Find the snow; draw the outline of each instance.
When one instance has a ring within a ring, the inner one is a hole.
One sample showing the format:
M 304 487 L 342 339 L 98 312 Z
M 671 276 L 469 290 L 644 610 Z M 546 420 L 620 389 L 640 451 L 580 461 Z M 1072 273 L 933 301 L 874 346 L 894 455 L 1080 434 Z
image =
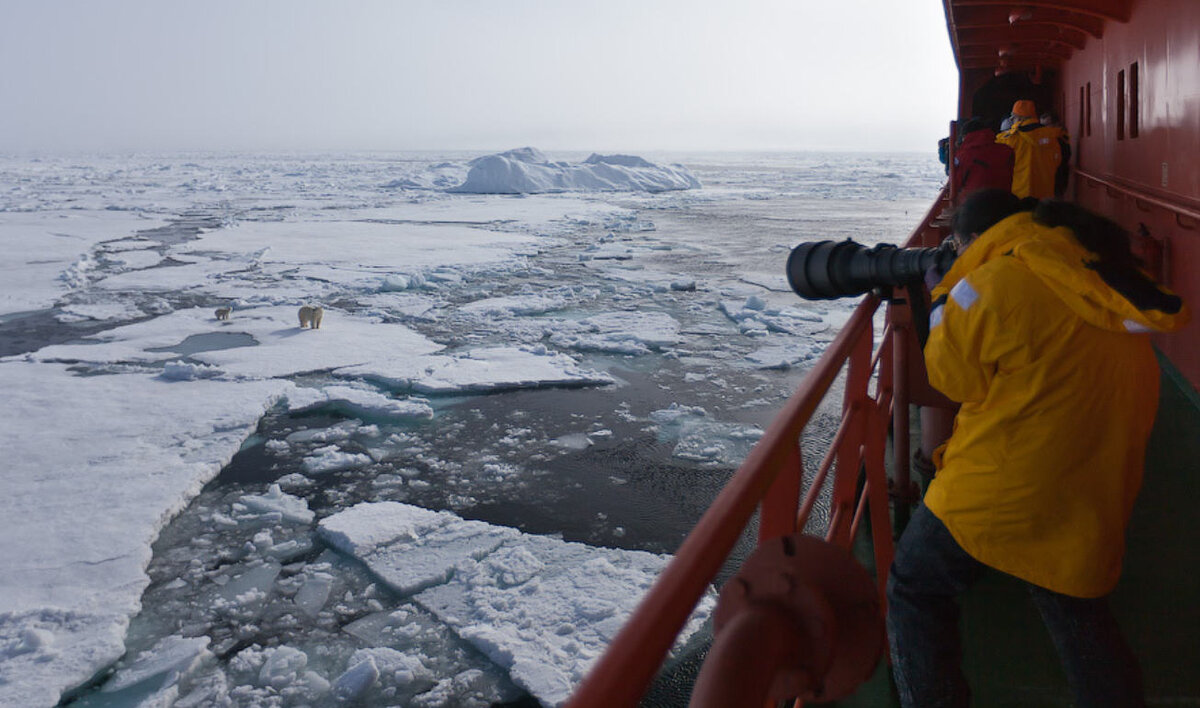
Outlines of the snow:
M 538 536 L 396 502 L 364 503 L 322 520 L 319 533 L 334 547 L 363 561 L 373 573 L 400 595 L 410 596 L 500 666 L 545 706 L 562 706 L 671 557 L 643 552 L 603 548 Z M 716 602 L 711 593 L 704 598 L 680 638 L 682 643 L 699 630 Z M 371 676 L 370 669 L 354 667 L 346 673 L 356 672 L 353 686 Z
M 0 281 L 5 285 L 0 291 L 0 315 L 47 308 L 72 288 L 86 283 L 88 270 L 94 265 L 87 255 L 96 244 L 127 235 L 138 229 L 150 229 L 163 223 L 152 218 L 144 218 L 137 214 L 102 211 L 71 210 L 4 214 L 0 222 Z
M 682 165 L 660 166 L 635 156 L 594 154 L 581 163 L 551 162 L 538 149 L 526 147 L 475 159 L 464 183 L 448 191 L 460 193 L 507 194 L 573 191 L 638 191 L 657 192 L 700 188 L 700 182 Z
M 124 653 L 124 630 L 147 583 L 144 569 L 150 558 L 150 544 L 164 523 L 228 462 L 264 412 L 288 385 L 280 381 L 230 383 L 210 381 L 166 382 L 144 373 L 77 378 L 62 365 L 0 361 L 0 390 L 5 390 L 5 405 L 0 410 L 0 447 L 7 457 L 4 492 L 0 497 L 0 525 L 8 542 L 0 546 L 0 703 L 0 705 L 53 705 L 62 691 L 79 684 Z M 12 643 L 32 630 L 54 640 L 16 652 Z M 65 406 L 46 406 L 46 401 L 70 402 Z

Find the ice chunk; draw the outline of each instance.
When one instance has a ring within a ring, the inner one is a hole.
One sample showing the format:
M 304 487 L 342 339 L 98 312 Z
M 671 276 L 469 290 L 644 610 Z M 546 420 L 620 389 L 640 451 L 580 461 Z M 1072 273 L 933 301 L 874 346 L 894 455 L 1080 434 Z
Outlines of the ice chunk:
M 117 671 L 115 675 L 104 684 L 101 693 L 115 693 L 139 684 L 147 684 L 147 690 L 156 692 L 177 683 L 181 677 L 192 671 L 202 658 L 208 655 L 209 637 L 195 637 L 187 638 L 173 634 L 161 640 L 150 649 L 138 655 L 133 662 Z
M 346 386 L 327 386 L 320 389 L 298 389 L 288 396 L 289 409 L 293 411 L 302 411 L 318 407 L 328 407 L 343 414 L 370 420 L 388 420 L 399 421 L 429 419 L 433 417 L 433 409 L 426 401 L 418 399 L 398 400 L 374 391 Z
M 680 341 L 680 323 L 669 315 L 661 312 L 609 312 L 592 316 L 575 323 L 574 329 L 564 326 L 550 335 L 550 342 L 558 346 L 578 350 L 637 355 L 661 350 Z
M 506 539 L 517 534 L 514 530 L 462 519 L 448 512 L 433 512 L 397 502 L 383 502 L 375 504 L 363 504 L 325 519 L 320 523 L 319 532 L 331 545 L 360 559 L 391 588 L 403 595 L 409 595 L 429 586 L 446 581 L 459 563 L 484 557 L 495 549 Z
M 293 684 L 304 671 L 308 662 L 308 655 L 301 650 L 292 647 L 283 646 L 269 649 L 264 652 L 266 657 L 259 674 L 259 681 L 260 685 L 281 689 Z
M 367 654 L 359 659 L 357 663 L 353 664 L 333 682 L 332 693 L 335 699 L 340 702 L 348 703 L 361 696 L 378 681 L 380 674 L 373 655 Z M 360 656 L 356 652 L 355 657 Z
M 528 294 L 484 299 L 465 304 L 459 309 L 480 316 L 506 316 L 542 314 L 565 307 L 567 303 L 566 299 L 560 295 Z
M 763 434 L 758 427 L 713 421 L 703 409 L 672 404 L 670 408 L 652 412 L 649 417 L 660 426 L 659 434 L 662 439 L 676 439 L 677 443 L 673 452 L 675 456 L 711 465 L 722 465 L 735 466 L 741 463 L 752 446 Z
M 762 347 L 746 356 L 746 361 L 759 368 L 768 369 L 786 369 L 799 363 L 816 358 L 821 353 L 821 348 L 814 340 L 796 339 L 786 344 L 772 344 Z
M 373 462 L 372 458 L 364 453 L 350 453 L 342 451 L 335 445 L 331 445 L 316 449 L 313 454 L 304 458 L 302 465 L 305 472 L 309 474 L 321 474 L 367 466 Z
M 264 495 L 243 495 L 240 500 L 243 505 L 252 510 L 264 513 L 276 512 L 282 515 L 283 519 L 294 523 L 307 524 L 313 522 L 314 514 L 309 508 L 306 501 L 302 499 L 283 492 L 278 484 L 272 484 Z
M 306 577 L 304 583 L 293 598 L 294 603 L 309 617 L 316 617 L 327 601 L 332 590 L 334 577 L 330 574 L 321 572 L 314 572 Z

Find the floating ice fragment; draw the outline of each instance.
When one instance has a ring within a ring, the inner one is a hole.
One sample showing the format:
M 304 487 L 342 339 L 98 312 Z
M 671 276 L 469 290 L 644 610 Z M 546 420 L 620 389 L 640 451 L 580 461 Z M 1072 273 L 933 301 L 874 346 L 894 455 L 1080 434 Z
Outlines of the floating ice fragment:
M 177 361 L 167 361 L 164 366 L 161 378 L 173 381 L 187 381 L 199 379 L 218 377 L 224 372 L 218 367 L 191 362 Z
M 354 664 L 334 681 L 332 687 L 332 696 L 339 702 L 348 703 L 363 695 L 366 691 L 378 681 L 380 673 L 373 656 L 367 655 L 355 664 Z
M 183 676 L 193 670 L 203 657 L 207 655 L 208 637 L 185 638 L 176 634 L 164 638 L 149 649 L 139 654 L 131 664 L 119 670 L 101 689 L 101 693 L 112 693 L 127 689 L 138 684 L 154 682 L 146 688 L 151 691 L 158 691 L 176 683 Z
M 272 484 L 264 495 L 246 495 L 241 497 L 240 501 L 249 509 L 264 513 L 271 512 L 277 512 L 281 514 L 283 519 L 291 522 L 305 524 L 311 523 L 314 518 L 314 512 L 310 511 L 305 500 L 288 494 L 282 491 L 279 484 Z
M 259 681 L 260 685 L 281 689 L 291 685 L 306 668 L 308 661 L 308 655 L 301 650 L 286 646 L 282 646 L 265 650 L 265 660 L 259 672 Z
M 430 419 L 434 414 L 433 409 L 426 401 L 419 399 L 399 400 L 377 392 L 349 386 L 327 386 L 320 389 L 298 388 L 288 394 L 288 406 L 291 411 L 300 412 L 320 407 L 326 407 L 344 414 L 364 419 L 401 421 Z
M 302 465 L 305 472 L 309 474 L 322 474 L 367 466 L 374 462 L 369 455 L 362 453 L 350 453 L 339 450 L 335 444 L 316 449 L 313 454 L 304 458 Z

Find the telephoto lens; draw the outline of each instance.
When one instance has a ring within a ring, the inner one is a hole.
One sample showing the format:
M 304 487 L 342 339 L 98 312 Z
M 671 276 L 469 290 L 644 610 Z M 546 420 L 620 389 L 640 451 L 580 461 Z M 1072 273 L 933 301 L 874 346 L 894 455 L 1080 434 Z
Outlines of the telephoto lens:
M 802 243 L 793 249 L 787 261 L 787 277 L 792 289 L 802 297 L 812 300 L 833 299 L 860 295 L 880 287 L 895 287 L 921 281 L 925 272 L 934 265 L 943 273 L 951 267 L 956 255 L 948 245 L 932 248 L 902 248 L 888 244 L 880 244 L 869 248 L 848 239 L 840 242 L 826 240 Z

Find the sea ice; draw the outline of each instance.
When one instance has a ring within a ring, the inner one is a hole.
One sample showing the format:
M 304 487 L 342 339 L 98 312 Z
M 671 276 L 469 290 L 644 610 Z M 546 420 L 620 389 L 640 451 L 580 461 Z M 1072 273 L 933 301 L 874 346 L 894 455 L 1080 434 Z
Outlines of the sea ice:
M 241 504 L 251 510 L 263 513 L 279 513 L 284 520 L 295 523 L 308 524 L 314 520 L 314 513 L 309 509 L 306 501 L 302 499 L 283 492 L 278 484 L 272 484 L 264 495 L 246 495 L 240 498 Z
M 581 320 L 576 324 L 581 331 L 573 332 L 563 328 L 551 335 L 550 340 L 554 345 L 583 351 L 595 351 L 628 354 L 642 354 L 652 351 L 659 351 L 680 341 L 680 324 L 675 318 L 663 312 L 630 312 L 601 313 Z
M 150 558 L 150 545 L 163 524 L 190 500 L 229 461 L 261 417 L 288 384 L 284 382 L 244 382 L 237 384 L 212 381 L 165 382 L 144 373 L 77 377 L 60 365 L 0 361 L 0 390 L 5 391 L 5 404 L 0 410 L 0 447 L 6 454 L 5 494 L 0 495 L 0 531 L 7 540 L 0 550 L 0 655 L 0 705 L 54 705 L 63 691 L 83 683 L 124 653 L 124 631 L 148 582 L 144 569 Z M 54 639 L 14 655 L 9 648 L 30 629 Z M 65 401 L 70 405 L 46 405 L 46 401 Z
M 712 419 L 703 408 L 673 405 L 669 408 L 651 412 L 650 419 L 659 425 L 660 438 L 677 440 L 673 453 L 677 457 L 708 465 L 735 466 L 741 463 L 753 445 L 763 434 L 758 427 L 721 422 Z
M 327 386 L 318 389 L 296 387 L 287 394 L 288 409 L 294 413 L 317 408 L 328 408 L 347 415 L 366 420 L 383 420 L 395 422 L 430 419 L 435 414 L 428 402 L 422 399 L 399 400 L 373 391 L 349 386 Z
M 335 375 L 351 377 L 361 377 L 378 382 L 390 388 L 409 389 L 425 394 L 440 395 L 459 393 L 475 393 L 546 387 L 574 387 L 612 384 L 614 379 L 604 373 L 582 368 L 571 357 L 550 351 L 541 346 L 527 347 L 495 347 L 473 350 L 452 355 L 436 355 L 425 357 L 412 366 L 409 362 L 368 364 L 336 369 Z
M 374 574 L 403 596 L 410 596 L 510 673 L 513 679 L 548 706 L 561 706 L 671 557 L 635 551 L 602 548 L 521 533 L 513 529 L 464 520 L 448 512 L 434 512 L 395 502 L 364 503 L 322 520 L 319 532 L 331 545 L 363 561 Z M 700 628 L 715 604 L 711 594 L 705 597 L 680 638 L 683 642 Z
M 5 285 L 0 291 L 0 315 L 47 308 L 72 288 L 88 283 L 88 273 L 96 264 L 90 257 L 91 248 L 102 241 L 127 235 L 138 229 L 151 229 L 161 225 L 162 221 L 132 213 L 118 213 L 100 210 L 72 209 L 19 213 L 5 213 L 0 225 L 0 281 Z
M 594 154 L 581 163 L 550 162 L 539 150 L 527 147 L 474 159 L 464 183 L 447 191 L 461 193 L 509 194 L 572 191 L 642 191 L 655 192 L 700 188 L 700 182 L 682 165 L 665 166 L 656 165 L 636 156 Z

